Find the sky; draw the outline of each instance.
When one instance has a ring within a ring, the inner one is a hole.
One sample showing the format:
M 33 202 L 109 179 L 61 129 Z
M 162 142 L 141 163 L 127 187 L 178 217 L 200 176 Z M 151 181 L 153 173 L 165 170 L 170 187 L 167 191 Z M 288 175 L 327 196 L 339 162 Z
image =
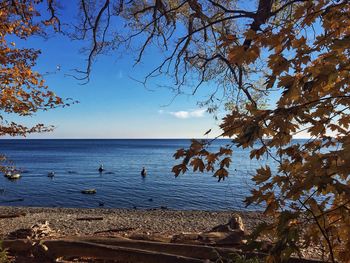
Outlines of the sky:
M 63 98 L 71 98 L 80 102 L 67 107 L 37 113 L 31 117 L 21 117 L 11 116 L 11 120 L 30 126 L 39 123 L 56 126 L 52 133 L 29 134 L 26 138 L 118 138 L 212 138 L 222 133 L 218 127 L 225 112 L 219 112 L 217 120 L 203 108 L 199 107 L 197 102 L 205 100 L 208 95 L 208 90 L 216 87 L 214 83 L 205 83 L 194 96 L 190 94 L 192 89 L 188 88 L 189 95 L 177 95 L 170 89 L 158 85 L 165 85 L 175 88 L 173 80 L 164 76 L 160 76 L 148 82 L 146 87 L 140 83 L 146 75 L 162 62 L 162 52 L 154 47 L 147 48 L 141 62 L 135 65 L 136 54 L 131 51 L 117 52 L 112 52 L 107 55 L 99 55 L 93 65 L 89 83 L 83 84 L 71 76 L 75 74 L 74 69 L 85 70 L 87 54 L 81 52 L 81 48 L 85 46 L 86 42 L 76 41 L 59 34 L 53 34 L 47 39 L 37 36 L 32 37 L 25 41 L 15 41 L 18 47 L 29 47 L 42 50 L 35 69 L 44 74 L 47 85 L 59 96 Z M 74 8 L 70 5 L 61 7 L 60 17 L 64 23 L 73 23 L 75 18 Z M 212 133 L 203 136 L 210 128 Z M 298 134 L 302 139 L 306 134 Z M 113 26 L 121 27 L 118 23 Z
M 36 36 L 29 39 L 25 42 L 17 41 L 16 45 L 35 48 L 41 50 L 36 69 L 45 75 L 45 79 L 50 89 L 63 98 L 72 98 L 80 103 L 63 108 L 40 112 L 29 118 L 13 117 L 13 120 L 28 125 L 39 123 L 56 126 L 52 133 L 32 134 L 26 138 L 204 138 L 203 134 L 209 129 L 213 130 L 211 137 L 219 134 L 218 122 L 204 108 L 200 108 L 197 104 L 197 100 L 203 100 L 206 93 L 201 91 L 197 96 L 185 95 L 176 96 L 169 88 L 159 87 L 158 84 L 165 84 L 172 86 L 173 81 L 163 76 L 151 81 L 146 87 L 136 80 L 142 80 L 160 62 L 161 52 L 154 48 L 148 49 L 141 63 L 135 66 L 135 55 L 127 52 L 121 56 L 119 52 L 99 56 L 93 65 L 90 81 L 84 85 L 79 81 L 68 75 L 74 74 L 73 69 L 85 69 L 87 55 L 80 52 L 85 43 L 72 40 L 62 35 L 53 35 L 47 39 Z M 69 22 L 69 12 L 62 18 Z M 65 10 L 61 11 L 65 15 Z

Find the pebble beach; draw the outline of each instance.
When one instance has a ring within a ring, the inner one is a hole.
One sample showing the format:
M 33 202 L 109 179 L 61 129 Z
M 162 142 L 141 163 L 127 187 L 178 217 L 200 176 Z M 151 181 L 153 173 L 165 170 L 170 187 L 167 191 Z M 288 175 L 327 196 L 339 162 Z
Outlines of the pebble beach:
M 207 231 L 220 224 L 226 224 L 235 212 L 242 217 L 245 228 L 248 232 L 257 224 L 266 218 L 261 213 L 257 212 L 222 211 L 218 212 L 208 211 L 190 211 L 155 209 L 148 210 L 112 209 L 107 209 L 99 208 L 93 209 L 71 208 L 42 208 L 20 207 L 10 207 L 2 206 L 0 209 L 0 215 L 21 215 L 13 218 L 0 218 L 0 238 L 5 238 L 11 233 L 19 229 L 25 229 L 29 228 L 35 224 L 47 221 L 52 229 L 58 237 L 63 236 L 83 236 L 104 234 L 108 235 L 115 234 L 130 234 L 134 233 L 143 234 L 152 234 L 169 235 L 187 232 L 198 232 Z
M 83 237 L 118 237 L 122 236 L 134 239 L 138 239 L 151 240 L 163 242 L 168 242 L 167 237 L 184 233 L 197 233 L 209 231 L 216 226 L 226 224 L 235 215 L 239 215 L 242 219 L 246 234 L 248 234 L 259 224 L 269 219 L 260 212 L 252 211 L 222 211 L 184 210 L 151 209 L 147 210 L 133 209 L 110 209 L 96 208 L 92 209 L 80 208 L 46 208 L 24 207 L 14 207 L 0 206 L 0 239 L 9 239 L 26 238 L 18 235 L 22 230 L 31 229 L 36 225 L 45 224 L 49 226 L 49 235 L 42 238 L 49 239 Z M 317 259 L 321 258 L 321 253 L 319 249 L 315 247 L 311 247 L 301 251 L 304 258 L 309 259 Z M 10 218 L 4 218 L 9 215 L 17 216 Z

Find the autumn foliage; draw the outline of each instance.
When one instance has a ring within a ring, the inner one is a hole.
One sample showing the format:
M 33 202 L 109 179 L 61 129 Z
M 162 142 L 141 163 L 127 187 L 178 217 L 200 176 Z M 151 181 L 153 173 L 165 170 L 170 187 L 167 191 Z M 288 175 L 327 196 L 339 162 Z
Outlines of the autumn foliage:
M 350 126 L 350 66 L 349 62 L 350 48 L 350 4 L 346 1 L 293 1 L 301 3 L 290 4 L 287 17 L 282 17 L 273 23 L 268 20 L 257 31 L 250 28 L 238 35 L 222 38 L 222 44 L 228 47 L 225 56 L 231 66 L 246 68 L 263 60 L 265 82 L 261 88 L 269 94 L 278 92 L 279 96 L 276 104 L 262 107 L 248 97 L 244 108 L 234 108 L 223 120 L 221 127 L 223 131 L 222 136 L 233 138 L 232 143 L 238 147 L 251 148 L 251 159 L 258 159 L 268 155 L 278 166 L 277 172 L 272 172 L 269 166 L 258 168 L 253 179 L 257 186 L 246 200 L 246 204 L 263 204 L 265 208 L 264 214 L 272 216 L 275 220 L 272 224 L 263 224 L 254 232 L 253 237 L 270 236 L 275 243 L 267 262 L 280 262 L 294 253 L 300 253 L 301 249 L 311 246 L 318 246 L 325 251 L 324 258 L 333 261 L 348 262 L 350 258 L 349 248 L 350 244 Z M 231 154 L 231 150 L 223 148 L 217 153 L 209 153 L 206 149 L 208 142 L 195 140 L 189 149 L 177 151 L 175 158 L 183 158 L 182 163 L 174 167 L 173 172 L 177 175 L 184 172 L 192 165 L 193 170 L 211 171 L 220 179 L 224 179 L 229 173 L 230 159 L 224 156 Z M 305 143 L 293 143 L 292 137 L 302 131 L 306 131 L 310 137 Z M 249 41 L 249 45 L 231 40 L 241 38 Z
M 40 55 L 40 50 L 35 50 L 30 48 L 16 47 L 16 42 L 22 42 L 32 36 L 42 34 L 43 28 L 52 23 L 52 21 L 44 21 L 40 19 L 40 14 L 35 9 L 36 7 L 34 2 L 19 1 L 16 0 L 12 1 L 1 1 L 0 6 L 0 120 L 0 136 L 8 135 L 13 136 L 24 136 L 29 133 L 50 131 L 53 127 L 47 127 L 42 124 L 38 124 L 32 127 L 25 126 L 11 120 L 15 115 L 20 116 L 31 116 L 38 111 L 45 110 L 64 105 L 63 101 L 51 91 L 46 86 L 42 75 L 34 70 L 38 56 Z

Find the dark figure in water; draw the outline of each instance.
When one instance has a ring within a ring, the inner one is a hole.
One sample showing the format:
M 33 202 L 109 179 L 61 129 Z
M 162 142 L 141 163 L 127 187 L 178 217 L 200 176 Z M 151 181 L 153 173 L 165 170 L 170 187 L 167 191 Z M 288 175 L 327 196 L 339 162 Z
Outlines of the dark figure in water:
M 147 173 L 145 168 L 144 166 L 141 172 L 141 176 L 144 177 L 148 174 Z
M 103 165 L 101 164 L 98 170 L 101 174 L 104 170 Z

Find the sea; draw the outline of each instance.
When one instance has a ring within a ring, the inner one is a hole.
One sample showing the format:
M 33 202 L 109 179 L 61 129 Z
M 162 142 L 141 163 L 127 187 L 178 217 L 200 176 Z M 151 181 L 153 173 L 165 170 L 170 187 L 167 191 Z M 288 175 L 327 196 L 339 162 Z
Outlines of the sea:
M 0 175 L 0 206 L 55 207 L 90 208 L 100 207 L 105 208 L 146 209 L 205 210 L 215 211 L 224 210 L 256 210 L 260 207 L 245 207 L 244 199 L 255 186 L 251 179 L 256 169 L 263 165 L 268 164 L 275 168 L 273 160 L 266 159 L 258 160 L 250 160 L 248 150 L 233 147 L 233 155 L 228 178 L 220 182 L 209 172 L 204 173 L 189 171 L 176 177 L 172 172 L 172 167 L 181 161 L 175 160 L 173 156 L 177 149 L 189 147 L 190 139 L 35 139 L 2 139 L 0 143 L 0 153 L 6 155 L 7 160 L 21 172 L 21 178 L 17 180 L 9 180 L 4 176 Z M 229 143 L 229 140 L 215 140 L 210 148 L 214 150 Z M 80 191 L 88 189 L 96 189 L 96 194 L 84 194 Z M 141 171 L 144 166 L 148 174 L 142 178 Z M 101 173 L 97 170 L 102 163 L 105 170 Z M 56 174 L 52 178 L 47 175 L 51 172 Z

